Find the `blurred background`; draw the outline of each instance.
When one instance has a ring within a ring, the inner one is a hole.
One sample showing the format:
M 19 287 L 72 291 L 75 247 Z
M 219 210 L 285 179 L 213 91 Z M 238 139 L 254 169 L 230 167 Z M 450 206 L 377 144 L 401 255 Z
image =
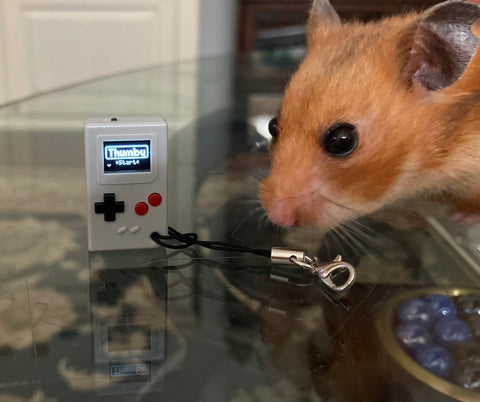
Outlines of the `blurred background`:
M 0 8 L 0 104 L 38 93 L 101 77 L 155 65 L 193 59 L 233 51 L 235 39 L 235 0 L 1 0 Z
M 6 103 L 40 93 L 106 76 L 156 65 L 262 49 L 274 50 L 275 57 L 301 58 L 304 50 L 304 27 L 311 1 L 307 0 L 1 0 L 0 5 L 0 104 Z M 431 0 L 332 0 L 333 4 L 343 18 L 373 19 L 411 8 L 423 8 L 436 2 Z

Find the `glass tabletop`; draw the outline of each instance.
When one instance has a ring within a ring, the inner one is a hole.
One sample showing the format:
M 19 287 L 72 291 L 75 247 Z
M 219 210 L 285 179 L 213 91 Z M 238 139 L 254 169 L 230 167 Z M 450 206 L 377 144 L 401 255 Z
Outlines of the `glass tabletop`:
M 478 354 L 479 315 L 468 315 L 466 306 L 480 313 L 480 227 L 459 227 L 450 222 L 445 210 L 418 199 L 358 220 L 350 229 L 323 234 L 313 230 L 284 230 L 269 223 L 257 195 L 257 186 L 268 171 L 269 157 L 265 128 L 269 118 L 277 112 L 285 85 L 297 62 L 263 53 L 240 57 L 221 57 L 157 67 L 103 79 L 27 99 L 0 108 L 0 368 L 0 401 L 233 401 L 238 402 L 263 401 L 480 401 L 480 395 L 457 385 L 466 379 L 459 374 L 466 358 Z M 314 277 L 292 266 L 273 266 L 267 258 L 235 252 L 220 252 L 195 248 L 174 251 L 164 249 L 87 252 L 85 161 L 83 123 L 88 117 L 163 116 L 169 123 L 168 190 L 169 225 L 182 232 L 196 232 L 202 240 L 218 240 L 261 249 L 279 246 L 299 248 L 327 262 L 338 254 L 357 267 L 358 281 L 345 293 L 335 294 Z M 448 295 L 456 304 L 459 317 L 471 324 L 472 340 L 449 349 L 455 365 L 445 380 L 425 370 L 401 348 L 394 335 L 400 324 L 397 308 L 408 299 L 423 299 L 431 294 Z M 480 368 L 475 362 L 470 383 Z

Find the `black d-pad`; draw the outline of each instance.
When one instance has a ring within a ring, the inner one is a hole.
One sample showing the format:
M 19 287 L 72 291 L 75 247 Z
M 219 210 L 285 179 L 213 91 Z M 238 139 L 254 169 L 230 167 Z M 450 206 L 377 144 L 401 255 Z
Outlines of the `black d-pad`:
M 104 201 L 102 202 L 95 203 L 95 214 L 104 214 L 104 220 L 107 222 L 112 222 L 116 220 L 116 213 L 123 213 L 125 209 L 125 205 L 123 201 L 115 201 L 115 193 L 105 193 L 103 196 Z

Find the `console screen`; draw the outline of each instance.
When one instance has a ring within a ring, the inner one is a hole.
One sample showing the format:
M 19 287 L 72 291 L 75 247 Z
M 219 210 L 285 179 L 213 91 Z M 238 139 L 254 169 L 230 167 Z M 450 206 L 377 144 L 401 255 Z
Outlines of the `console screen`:
M 127 140 L 123 141 L 103 141 L 103 155 L 104 173 L 107 174 L 124 173 L 147 172 L 151 172 L 151 149 L 150 140 Z

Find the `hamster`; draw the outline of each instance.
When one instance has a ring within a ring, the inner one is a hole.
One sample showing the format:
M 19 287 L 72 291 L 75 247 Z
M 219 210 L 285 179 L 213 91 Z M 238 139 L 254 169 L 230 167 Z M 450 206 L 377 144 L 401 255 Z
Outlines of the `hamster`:
M 279 115 L 270 122 L 269 129 L 272 135 L 270 173 L 259 185 L 260 199 L 271 221 L 283 227 L 315 226 L 325 230 L 374 211 L 400 200 L 420 194 L 437 197 L 450 203 L 460 214 L 480 217 L 480 54 L 477 50 L 480 33 L 480 6 L 470 2 L 452 0 L 441 3 L 422 13 L 391 17 L 372 23 L 343 23 L 327 0 L 314 0 L 307 27 L 307 55 L 287 86 Z

